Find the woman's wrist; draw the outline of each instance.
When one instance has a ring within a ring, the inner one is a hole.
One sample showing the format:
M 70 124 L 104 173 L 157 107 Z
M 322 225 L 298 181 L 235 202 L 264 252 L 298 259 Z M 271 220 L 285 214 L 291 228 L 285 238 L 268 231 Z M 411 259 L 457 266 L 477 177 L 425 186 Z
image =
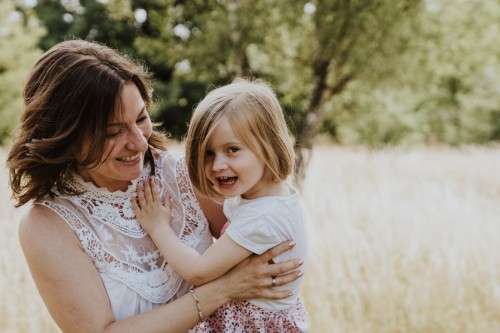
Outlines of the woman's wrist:
M 217 279 L 212 281 L 209 283 L 213 289 L 212 292 L 214 298 L 215 298 L 216 302 L 221 303 L 221 305 L 233 300 L 232 297 L 231 292 L 230 294 L 231 288 L 228 287 L 231 286 L 231 283 L 228 283 L 226 276 L 222 276 Z
M 203 328 L 205 327 L 204 322 L 206 318 L 203 313 L 200 301 L 193 289 L 194 288 L 190 288 L 189 291 L 195 303 L 196 309 L 198 311 L 199 323 L 200 327 Z
M 203 322 L 208 316 L 218 308 L 231 300 L 227 291 L 227 288 L 224 288 L 223 278 L 218 279 L 198 287 L 191 288 L 189 292 L 194 304 L 194 308 L 198 314 L 199 322 Z

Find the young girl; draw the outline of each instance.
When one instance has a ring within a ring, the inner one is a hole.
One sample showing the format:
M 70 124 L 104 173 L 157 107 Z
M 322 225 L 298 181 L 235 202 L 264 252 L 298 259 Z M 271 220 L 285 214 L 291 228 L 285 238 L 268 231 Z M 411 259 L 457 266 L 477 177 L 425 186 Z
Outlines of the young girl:
M 307 268 L 307 233 L 306 218 L 297 192 L 285 181 L 294 169 L 294 156 L 292 143 L 281 107 L 275 95 L 268 85 L 259 81 L 240 80 L 212 91 L 200 103 L 195 110 L 187 134 L 186 157 L 190 178 L 198 191 L 218 202 L 224 197 L 224 212 L 229 222 L 224 234 L 202 254 L 183 244 L 170 226 L 171 211 L 169 203 L 162 204 L 154 181 L 145 182 L 143 190 L 139 188 L 137 200 L 132 200 L 132 206 L 140 224 L 150 235 L 169 263 L 181 276 L 193 285 L 198 286 L 217 278 L 252 254 L 259 254 L 286 240 L 293 240 L 297 243 L 293 249 L 275 258 L 275 263 L 299 257 L 304 261 L 303 268 Z M 198 308 L 201 324 L 191 330 L 195 332 L 309 332 L 309 321 L 299 294 L 303 276 L 285 288 L 292 291 L 290 297 L 280 300 L 254 299 L 250 301 L 228 303 L 207 318 L 203 315 L 203 301 L 192 294 Z M 269 282 L 274 287 L 280 277 L 275 275 Z

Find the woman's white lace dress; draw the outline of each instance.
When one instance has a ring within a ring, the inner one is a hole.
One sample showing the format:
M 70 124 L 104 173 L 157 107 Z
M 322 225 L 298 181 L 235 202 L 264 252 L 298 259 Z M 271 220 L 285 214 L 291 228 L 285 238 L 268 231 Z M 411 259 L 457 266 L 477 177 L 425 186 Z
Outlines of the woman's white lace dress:
M 130 204 L 130 198 L 135 196 L 136 183 L 150 177 L 150 167 L 145 167 L 140 178 L 131 185 L 126 192 L 110 192 L 104 188 L 98 188 L 89 182 L 85 182 L 79 175 L 72 173 L 65 178 L 67 184 L 83 194 L 75 196 L 59 196 L 52 198 L 47 197 L 35 203 L 47 206 L 61 216 L 76 233 L 84 250 L 92 260 L 101 277 L 108 294 L 114 315 L 117 320 L 150 310 L 159 305 L 164 304 L 182 295 L 188 290 L 189 286 L 165 261 L 150 238 L 137 222 Z M 155 181 L 159 187 L 163 199 L 167 191 L 170 195 L 172 204 L 172 226 L 184 243 L 202 252 L 211 245 L 212 240 L 207 221 L 196 198 L 189 179 L 183 154 L 176 152 L 162 152 L 155 160 Z

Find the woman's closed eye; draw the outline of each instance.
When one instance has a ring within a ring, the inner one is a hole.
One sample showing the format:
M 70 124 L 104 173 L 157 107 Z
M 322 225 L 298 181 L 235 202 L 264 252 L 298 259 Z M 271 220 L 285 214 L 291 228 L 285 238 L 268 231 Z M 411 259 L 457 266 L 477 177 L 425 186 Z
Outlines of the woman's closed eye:
M 136 122 L 140 124 L 141 123 L 142 123 L 148 119 L 149 117 L 150 116 L 146 115 L 145 116 L 138 118 Z
M 119 129 L 117 130 L 108 132 L 106 135 L 109 138 L 114 138 L 118 136 L 124 132 L 125 125 L 119 126 L 119 124 L 116 124 L 109 127 L 119 127 Z M 142 116 L 138 118 L 137 117 L 136 124 L 142 124 L 148 120 L 150 115 L 146 114 Z
M 120 128 L 119 130 L 113 132 L 109 132 L 105 135 L 109 138 L 114 138 L 121 134 L 124 131 Z

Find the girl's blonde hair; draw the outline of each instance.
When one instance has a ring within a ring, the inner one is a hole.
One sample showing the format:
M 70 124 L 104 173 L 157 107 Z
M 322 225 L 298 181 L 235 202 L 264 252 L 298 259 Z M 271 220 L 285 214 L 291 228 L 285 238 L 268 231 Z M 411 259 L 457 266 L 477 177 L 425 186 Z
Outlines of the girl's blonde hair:
M 228 121 L 236 136 L 260 158 L 264 161 L 270 181 L 283 181 L 293 172 L 295 158 L 292 138 L 289 132 L 281 106 L 269 85 L 259 80 L 237 79 L 232 83 L 213 90 L 198 104 L 192 116 L 186 139 L 186 157 L 190 178 L 195 188 L 203 194 L 215 200 L 220 199 L 220 194 L 214 190 L 205 172 L 205 158 L 207 147 L 217 126 L 223 117 Z

